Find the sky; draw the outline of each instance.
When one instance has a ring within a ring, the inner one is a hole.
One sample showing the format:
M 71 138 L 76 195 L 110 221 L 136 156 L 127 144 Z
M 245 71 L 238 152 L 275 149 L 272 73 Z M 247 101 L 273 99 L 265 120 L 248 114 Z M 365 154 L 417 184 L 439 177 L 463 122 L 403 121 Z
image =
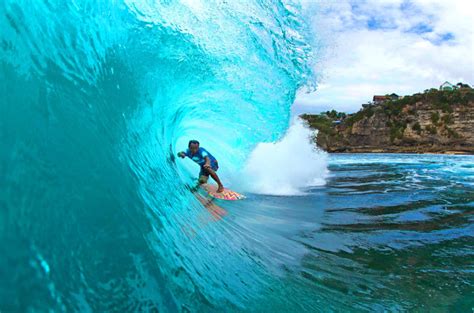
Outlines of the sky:
M 317 7 L 317 12 L 313 17 L 312 27 L 317 41 L 321 48 L 315 52 L 317 63 L 314 67 L 318 77 L 318 89 L 310 94 L 303 90 L 298 93 L 293 108 L 294 113 L 299 114 L 308 112 L 315 113 L 333 109 L 349 113 L 358 111 L 362 104 L 372 100 L 373 95 L 382 95 L 394 93 L 401 95 L 408 95 L 431 88 L 438 88 L 445 80 L 455 84 L 461 81 L 474 86 L 474 0 L 455 0 L 449 1 L 431 0 L 314 0 L 309 2 L 312 7 Z

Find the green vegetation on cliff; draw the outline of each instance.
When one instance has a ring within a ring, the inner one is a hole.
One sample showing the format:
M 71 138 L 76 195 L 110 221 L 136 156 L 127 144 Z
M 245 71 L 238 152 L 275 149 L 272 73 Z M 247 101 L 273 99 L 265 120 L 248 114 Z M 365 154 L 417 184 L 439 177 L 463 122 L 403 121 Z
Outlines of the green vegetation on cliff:
M 301 117 L 308 122 L 309 126 L 319 130 L 317 141 L 318 145 L 329 151 L 385 151 L 389 152 L 408 151 L 424 152 L 429 151 L 436 152 L 448 149 L 467 151 L 474 151 L 474 144 L 470 138 L 474 138 L 474 90 L 470 88 L 462 88 L 454 90 L 444 90 L 430 89 L 425 92 L 403 97 L 397 100 L 388 100 L 380 104 L 366 104 L 363 109 L 353 114 L 331 111 L 319 114 L 303 114 Z

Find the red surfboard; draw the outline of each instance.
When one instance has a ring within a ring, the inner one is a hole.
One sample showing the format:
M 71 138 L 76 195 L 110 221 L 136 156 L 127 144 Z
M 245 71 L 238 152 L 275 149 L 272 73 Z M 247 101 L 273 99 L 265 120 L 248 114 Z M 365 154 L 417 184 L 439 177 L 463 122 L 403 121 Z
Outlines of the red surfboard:
M 203 184 L 202 187 L 209 195 L 217 199 L 226 200 L 240 200 L 244 198 L 245 198 L 245 196 L 234 191 L 225 188 L 222 192 L 218 193 L 217 190 L 217 185 L 211 184 Z

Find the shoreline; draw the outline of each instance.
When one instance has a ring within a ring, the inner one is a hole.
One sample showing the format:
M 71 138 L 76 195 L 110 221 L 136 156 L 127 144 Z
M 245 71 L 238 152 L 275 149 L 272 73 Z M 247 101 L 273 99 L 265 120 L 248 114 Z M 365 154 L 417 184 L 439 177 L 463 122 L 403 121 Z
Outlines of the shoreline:
M 356 148 L 344 149 L 344 151 L 330 150 L 325 150 L 320 147 L 319 148 L 328 153 L 333 154 L 418 154 L 422 155 L 426 154 L 441 155 L 474 155 L 474 152 L 469 151 L 457 150 L 435 151 L 424 151 L 402 150 L 388 150 L 373 148 L 375 149 L 367 149 L 363 148 L 359 149 Z

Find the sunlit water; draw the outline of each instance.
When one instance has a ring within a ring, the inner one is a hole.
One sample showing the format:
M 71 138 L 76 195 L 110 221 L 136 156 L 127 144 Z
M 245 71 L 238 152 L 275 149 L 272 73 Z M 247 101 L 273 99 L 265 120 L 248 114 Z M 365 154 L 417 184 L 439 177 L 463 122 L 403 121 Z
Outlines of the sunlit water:
M 341 154 L 329 156 L 329 173 L 326 185 L 308 190 L 305 196 L 291 197 L 251 196 L 244 202 L 237 203 L 230 211 L 235 223 L 245 226 L 258 242 L 271 250 L 269 259 L 281 270 L 273 290 L 267 291 L 273 308 L 294 311 L 304 309 L 310 311 L 382 311 L 470 312 L 473 305 L 474 265 L 474 156 L 376 154 Z M 267 299 L 261 298 L 262 302 L 268 305 Z

